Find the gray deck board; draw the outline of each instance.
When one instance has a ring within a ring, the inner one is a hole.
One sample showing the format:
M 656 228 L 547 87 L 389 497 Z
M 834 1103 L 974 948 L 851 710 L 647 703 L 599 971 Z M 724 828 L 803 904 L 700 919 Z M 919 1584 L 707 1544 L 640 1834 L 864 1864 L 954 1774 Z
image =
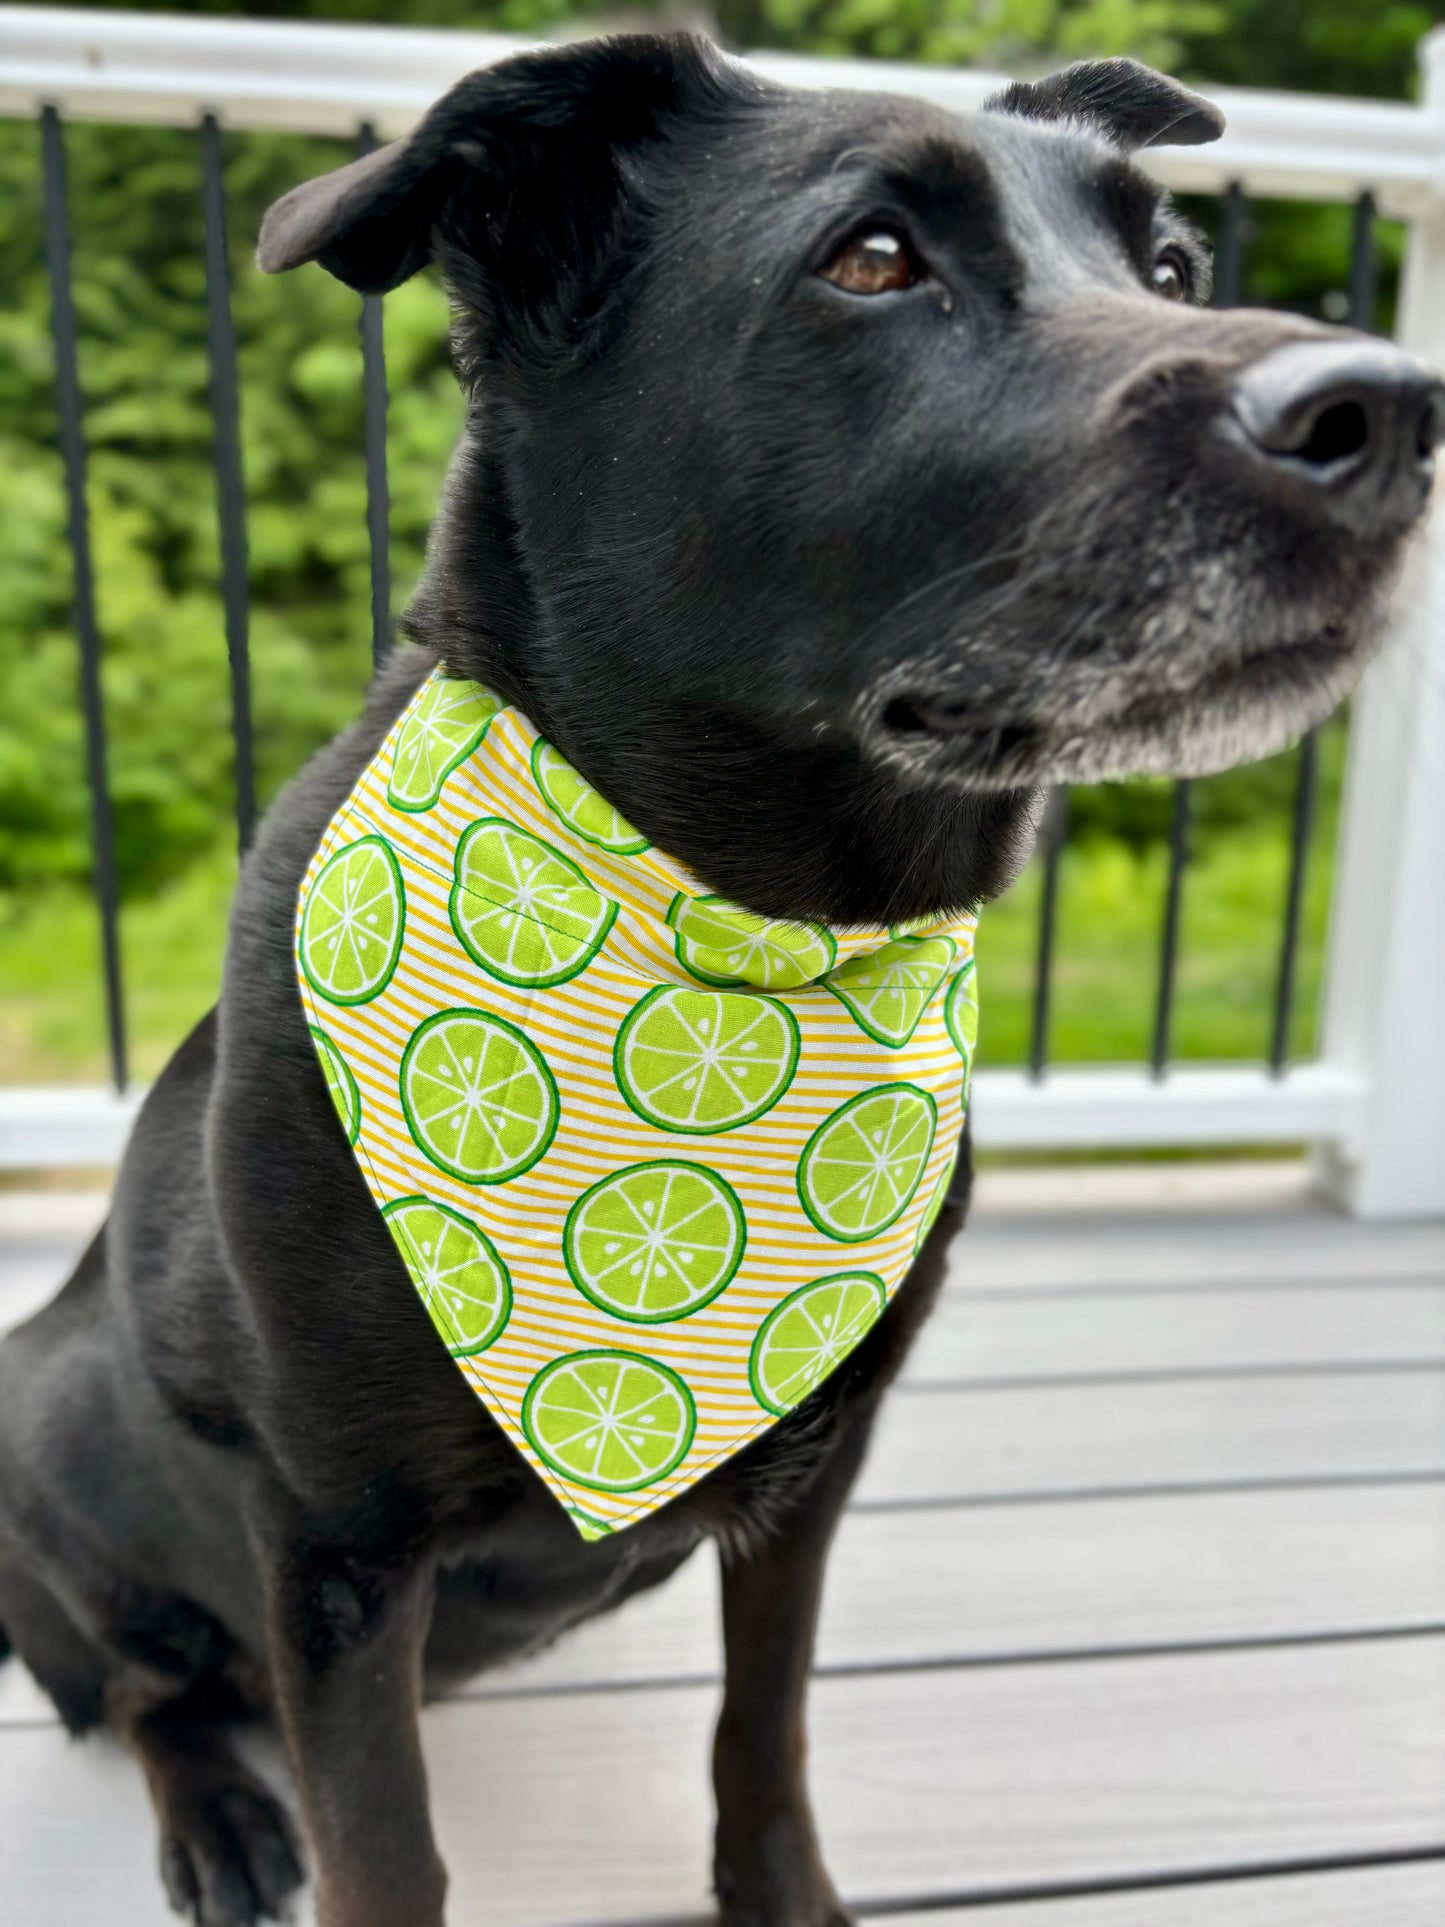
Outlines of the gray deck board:
M 948 1908 L 889 1916 L 890 1927 L 1438 1927 L 1445 1918 L 1445 1862 L 1235 1881 L 1151 1891 L 963 1909 Z
M 1419 1280 L 1327 1285 L 1244 1285 L 1230 1289 L 1133 1287 L 1043 1298 L 1038 1294 L 977 1295 L 955 1277 L 919 1342 L 907 1372 L 911 1382 L 984 1381 L 1131 1373 L 1374 1368 L 1384 1364 L 1435 1359 L 1445 1368 L 1445 1284 Z
M 1438 1847 L 1445 1825 L 1445 1638 L 1373 1645 L 819 1680 L 813 1689 L 812 1774 L 822 1833 L 841 1889 L 860 1902 L 1118 1880 L 1224 1865 L 1256 1866 Z M 449 1703 L 427 1713 L 424 1737 L 440 1841 L 452 1872 L 457 1919 L 533 1923 L 621 1921 L 705 1910 L 709 1815 L 705 1763 L 717 1693 L 702 1686 Z M 140 1788 L 100 1744 L 74 1749 L 54 1728 L 17 1729 L 0 1740 L 0 1893 L 49 1896 L 66 1840 L 84 1839 L 88 1892 L 128 1896 L 109 1918 L 143 1922 L 151 1870 Z
M 898 1388 L 887 1404 L 857 1493 L 861 1504 L 986 1499 L 1009 1495 L 1431 1474 L 1445 1473 L 1445 1371 L 1428 1370 L 1353 1374 L 1045 1384 L 960 1391 Z
M 991 1664 L 1063 1654 L 1379 1633 L 1445 1622 L 1445 1532 L 1441 1491 L 1432 1488 L 1209 1496 L 1186 1503 L 1163 1499 L 969 1511 L 949 1518 L 925 1510 L 853 1515 L 843 1523 L 830 1567 L 816 1655 L 821 1669 L 940 1663 Z M 474 1690 L 512 1692 L 581 1684 L 713 1675 L 720 1667 L 714 1560 L 700 1554 L 678 1581 Z
M 956 1281 L 977 1290 L 1064 1292 L 1130 1284 L 1173 1288 L 1286 1280 L 1376 1282 L 1407 1277 L 1445 1279 L 1445 1226 L 1440 1223 L 1372 1225 L 1344 1220 L 1325 1210 L 1304 1207 L 1271 1213 L 1060 1213 L 1043 1217 L 982 1215 L 972 1222 L 953 1250 L 949 1272 Z
M 828 1858 L 845 1893 L 910 1927 L 1435 1927 L 1445 1916 L 1445 1862 L 1288 1870 L 1445 1850 L 1445 1226 L 1353 1226 L 1299 1203 L 1190 1208 L 984 1214 L 955 1249 L 943 1304 L 886 1416 L 831 1567 L 814 1688 L 812 1768 Z M 704 1552 L 670 1586 L 424 1715 L 439 1836 L 452 1871 L 453 1927 L 589 1927 L 706 1915 L 709 1808 L 705 1766 L 718 1663 L 716 1570 Z M 105 1742 L 69 1743 L 19 1667 L 0 1668 L 0 1917 L 8 1927 L 170 1923 L 154 1874 L 154 1834 L 138 1774 Z M 19 1232 L 0 1210 L 0 1327 L 35 1307 L 58 1283 L 82 1236 L 37 1210 Z
M 822 1669 L 1041 1661 L 1059 1654 L 1366 1637 L 1445 1623 L 1445 1489 L 1409 1487 L 1249 1493 L 962 1510 L 953 1516 L 922 1510 L 853 1514 L 843 1523 L 831 1562 L 817 1651 Z M 716 1677 L 720 1664 L 716 1563 L 706 1548 L 668 1586 L 640 1597 L 542 1654 L 476 1680 L 467 1692 L 482 1696 Z M 51 1720 L 49 1705 L 17 1667 L 0 1672 L 0 1725 Z

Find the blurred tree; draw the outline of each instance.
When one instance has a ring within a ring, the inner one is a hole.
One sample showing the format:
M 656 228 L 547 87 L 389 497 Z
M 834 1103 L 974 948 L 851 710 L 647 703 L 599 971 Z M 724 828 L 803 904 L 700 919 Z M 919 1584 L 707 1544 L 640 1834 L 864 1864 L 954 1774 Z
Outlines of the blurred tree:
M 166 882 L 226 830 L 232 773 L 228 696 L 219 602 L 197 141 L 185 132 L 75 126 L 67 134 L 88 469 L 120 867 L 129 894 Z M 258 763 L 265 796 L 352 713 L 368 656 L 368 573 L 360 435 L 360 358 L 355 297 L 322 274 L 263 280 L 248 265 L 260 210 L 296 179 L 347 157 L 335 143 L 270 138 L 228 141 L 228 180 L 249 518 Z M 48 293 L 40 245 L 38 140 L 32 124 L 0 124 L 0 510 L 0 891 L 88 872 L 89 844 L 71 621 L 71 570 L 56 433 Z M 446 301 L 435 283 L 420 279 L 387 304 L 393 389 L 394 537 L 400 569 L 415 573 L 440 471 L 461 415 L 445 359 Z
M 229 830 L 230 754 L 211 471 L 197 147 L 188 133 L 77 126 L 67 130 L 90 478 L 122 869 L 128 893 L 153 891 Z M 296 180 L 345 157 L 337 144 L 254 135 L 227 140 L 229 204 L 242 369 L 258 733 L 263 797 L 350 713 L 366 667 L 369 630 L 355 300 L 317 272 L 265 282 L 248 269 L 251 241 L 266 203 Z M 0 787 L 0 921 L 19 892 L 51 878 L 83 879 L 88 867 L 87 820 L 70 617 L 71 578 L 55 432 L 48 298 L 42 262 L 36 128 L 0 122 Z M 1402 96 L 1413 84 L 1415 41 L 1445 14 L 1442 0 L 804 0 L 715 0 L 718 29 L 730 43 L 950 62 L 978 60 L 1026 71 L 1069 56 L 1130 51 L 1206 80 Z M 399 593 L 414 576 L 460 407 L 446 367 L 444 297 L 423 278 L 387 300 L 393 536 Z M 1347 280 L 1347 209 L 1257 208 L 1249 293 L 1319 313 Z M 249 0 L 250 12 L 550 32 L 569 21 L 608 18 L 599 0 Z M 1082 827 L 1138 839 L 1155 830 L 1163 801 L 1148 790 L 1098 792 L 1078 813 Z M 1274 765 L 1230 779 L 1215 814 L 1234 823 L 1284 809 L 1289 774 Z M 190 11 L 233 12 L 230 0 L 203 0 Z M 1396 241 L 1382 229 L 1388 266 Z
M 1402 98 L 1414 88 L 1416 46 L 1425 33 L 1445 19 L 1445 0 L 709 0 L 696 7 L 683 0 L 416 0 L 249 0 L 243 11 L 255 17 L 299 17 L 544 34 L 565 22 L 624 16 L 634 26 L 649 13 L 713 20 L 727 44 L 953 63 L 984 60 L 1021 71 L 1054 59 L 1125 53 L 1219 83 Z M 233 0 L 181 0 L 150 10 L 139 0 L 97 0 L 129 10 L 234 14 Z
M 1445 18 L 1443 0 L 1221 0 L 1222 26 L 1201 36 L 1192 28 L 1179 29 L 1183 61 L 1193 72 L 1220 83 L 1381 97 L 1409 97 L 1415 88 L 1418 42 Z
M 1225 8 L 1214 0 L 835 0 L 833 0 L 717 0 L 721 33 L 735 46 L 776 46 L 934 63 L 961 64 L 985 60 L 1017 70 L 1038 64 L 1044 57 L 1128 53 L 1160 66 L 1174 66 L 1183 52 L 1185 34 L 1206 38 L 1222 29 Z

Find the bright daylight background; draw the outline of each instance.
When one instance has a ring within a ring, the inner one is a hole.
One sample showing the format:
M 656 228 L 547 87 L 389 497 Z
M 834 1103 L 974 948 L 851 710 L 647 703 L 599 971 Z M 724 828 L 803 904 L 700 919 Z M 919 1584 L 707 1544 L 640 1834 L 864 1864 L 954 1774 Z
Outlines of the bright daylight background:
M 106 704 L 123 896 L 122 943 L 134 1072 L 146 1080 L 213 997 L 234 870 L 231 748 L 207 388 L 201 203 L 194 133 L 74 125 L 66 131 Z M 29 1084 L 103 1081 L 105 1052 L 71 596 L 40 218 L 39 147 L 33 123 L 0 121 L 0 864 L 0 1081 Z M 226 138 L 228 205 L 242 376 L 258 767 L 262 801 L 354 711 L 369 667 L 370 627 L 356 299 L 320 273 L 263 280 L 249 262 L 263 208 L 295 181 L 349 158 L 342 144 L 249 133 Z M 1416 45 L 1445 7 L 1385 0 L 721 0 L 714 13 L 616 12 L 587 0 L 310 0 L 252 3 L 247 12 L 550 33 L 605 24 L 705 25 L 727 44 L 1037 71 L 1078 56 L 1131 52 L 1194 81 L 1406 98 L 1415 86 Z M 1264 1057 L 1287 871 L 1295 760 L 1288 756 L 1196 786 L 1173 1035 L 1175 1057 Z M 1075 790 L 1061 874 L 1050 1057 L 1125 1061 L 1146 1056 L 1167 869 L 1168 784 Z M 395 608 L 405 605 L 461 410 L 446 360 L 444 298 L 434 279 L 418 278 L 385 303 Z M 1248 215 L 1245 296 L 1337 320 L 1347 311 L 1350 208 L 1254 201 Z M 1026 1049 L 1040 875 L 1037 864 L 983 925 L 987 1061 L 1018 1063 Z M 1310 852 L 1292 1051 L 1312 1049 L 1344 735 L 1339 719 L 1323 735 L 1321 799 Z M 1380 221 L 1379 328 L 1390 326 L 1403 230 Z

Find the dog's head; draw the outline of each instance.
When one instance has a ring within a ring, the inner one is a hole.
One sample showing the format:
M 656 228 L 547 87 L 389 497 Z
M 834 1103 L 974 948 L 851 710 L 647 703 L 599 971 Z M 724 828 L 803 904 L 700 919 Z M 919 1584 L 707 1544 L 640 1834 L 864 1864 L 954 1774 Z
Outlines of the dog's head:
M 968 119 L 888 96 L 800 91 L 766 83 L 698 40 L 639 37 L 529 54 L 463 80 L 404 141 L 295 191 L 267 216 L 259 259 L 270 270 L 314 259 L 360 291 L 383 291 L 435 260 L 454 294 L 457 365 L 473 406 L 412 624 L 458 671 L 486 679 L 519 702 L 623 812 L 717 887 L 772 913 L 873 919 L 980 897 L 1004 878 L 1035 785 L 1143 773 L 1196 774 L 1277 749 L 1334 707 L 1378 640 L 1383 593 L 1426 498 L 1442 419 L 1442 387 L 1397 350 L 1290 316 L 1204 310 L 1209 267 L 1197 236 L 1129 156 L 1142 146 L 1215 139 L 1221 118 L 1207 102 L 1134 62 L 1104 61 L 1005 91 Z

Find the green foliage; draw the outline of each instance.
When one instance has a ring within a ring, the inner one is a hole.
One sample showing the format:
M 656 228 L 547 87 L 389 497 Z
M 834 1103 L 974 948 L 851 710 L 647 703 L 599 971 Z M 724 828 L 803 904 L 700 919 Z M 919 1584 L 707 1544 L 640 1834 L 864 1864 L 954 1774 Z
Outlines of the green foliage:
M 233 793 L 229 693 L 220 605 L 197 144 L 186 133 L 83 127 L 67 130 L 86 431 L 89 444 L 88 503 L 105 658 L 104 686 L 121 877 L 128 895 L 155 889 L 215 842 Z M 232 143 L 228 179 L 247 491 L 257 763 L 263 799 L 352 714 L 369 653 L 369 577 L 361 439 L 360 352 L 355 297 L 320 273 L 266 280 L 249 267 L 251 239 L 264 206 L 295 179 L 346 158 L 335 145 L 274 137 Z M 15 296 L 0 319 L 0 675 L 0 889 L 89 873 L 88 822 L 72 619 L 72 568 L 56 434 L 48 295 L 40 252 L 38 146 L 33 126 L 0 124 L 0 283 Z M 417 280 L 386 304 L 387 344 L 394 397 L 390 432 L 394 563 L 404 582 L 416 574 L 437 485 L 462 411 L 445 359 L 446 301 L 433 282 Z
M 1167 850 L 1162 840 L 1134 843 L 1106 834 L 1071 841 L 1061 862 L 1047 1051 L 1052 1062 L 1128 1062 L 1147 1058 L 1151 1040 L 1167 873 Z M 1183 1059 L 1264 1059 L 1269 1047 L 1288 866 L 1288 840 L 1255 824 L 1193 837 L 1193 860 L 1185 876 L 1170 1056 Z M 1011 892 L 981 919 L 978 942 L 981 989 L 980 1059 L 989 1065 L 1019 1063 L 1028 1053 L 1034 985 L 1040 874 L 1035 863 Z M 1307 1055 L 1314 1046 L 1329 899 L 1328 853 L 1333 843 L 1339 792 L 1329 785 L 1308 865 L 1290 1042 L 1292 1055 Z M 1205 807 L 1218 778 L 1195 791 Z
M 1417 44 L 1445 15 L 1439 0 L 1413 4 L 1399 0 L 1225 0 L 1225 28 L 1201 40 L 1191 28 L 1181 33 L 1187 65 L 1215 82 L 1353 95 L 1403 97 L 1414 91 Z
M 94 545 L 131 1010 L 152 1070 L 184 1020 L 212 994 L 231 862 L 232 750 L 215 513 L 198 151 L 194 133 L 78 125 L 66 130 Z M 8 1076 L 96 1066 L 99 1043 L 87 797 L 72 616 L 72 569 L 56 431 L 48 293 L 41 246 L 38 141 L 33 123 L 0 123 L 0 907 L 0 1054 Z M 265 205 L 292 184 L 347 157 L 342 145 L 285 136 L 227 138 L 227 186 L 249 519 L 252 657 L 259 787 L 264 803 L 312 749 L 352 717 L 370 659 L 357 300 L 316 269 L 269 281 L 253 271 L 250 248 Z M 1415 41 L 1445 13 L 1445 1 L 1281 0 L 719 0 L 718 27 L 728 43 L 1039 71 L 1064 58 L 1128 51 L 1203 80 L 1401 96 L 1412 86 Z M 1060 950 L 1079 977 L 1080 1021 L 1073 1023 L 1067 970 L 1059 985 L 1058 1047 L 1085 1056 L 1128 1040 L 1103 1010 L 1146 1011 L 1168 786 L 1141 784 L 1075 793 Z M 1191 1029 L 1188 956 L 1179 1012 L 1184 1048 L 1258 1049 L 1259 986 L 1272 968 L 1294 766 L 1288 757 L 1198 787 L 1187 933 L 1256 998 L 1248 1018 L 1227 1019 L 1223 979 L 1200 991 L 1198 1032 Z M 421 565 L 424 537 L 463 411 L 447 365 L 445 296 L 422 277 L 386 300 L 392 555 L 398 609 Z M 1258 204 L 1252 207 L 1247 295 L 1338 319 L 1350 261 L 1349 209 Z M 248 12 L 544 33 L 606 11 L 593 0 L 376 0 L 250 0 Z M 1029 885 L 989 921 L 1000 983 L 988 1042 L 994 1061 L 1020 1051 L 1030 975 Z M 1377 324 L 1388 325 L 1401 232 L 1381 222 L 1382 288 Z M 1317 862 L 1312 913 L 1318 935 L 1327 871 Z M 1337 740 L 1330 739 L 1326 794 L 1337 789 Z M 231 13 L 230 0 L 207 0 L 191 10 Z M 1089 954 L 1113 930 L 1111 956 Z
M 734 44 L 780 46 L 827 54 L 859 54 L 888 59 L 959 65 L 984 61 L 1010 68 L 1036 66 L 1041 54 L 1071 58 L 1129 53 L 1160 66 L 1174 66 L 1182 56 L 1188 35 L 1205 38 L 1223 29 L 1227 9 L 1211 0 L 969 0 L 721 0 L 719 21 Z

